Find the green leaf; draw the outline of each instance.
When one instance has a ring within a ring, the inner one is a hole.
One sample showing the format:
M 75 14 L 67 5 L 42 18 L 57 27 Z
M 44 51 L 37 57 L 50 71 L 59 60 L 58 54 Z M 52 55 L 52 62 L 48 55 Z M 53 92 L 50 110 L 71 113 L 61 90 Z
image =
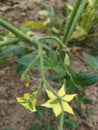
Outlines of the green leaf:
M 92 100 L 87 98 L 84 98 L 83 95 L 78 95 L 78 96 L 75 101 L 76 105 L 80 106 L 82 104 L 91 104 L 92 102 Z
M 12 54 L 18 56 L 20 56 L 26 53 L 26 50 L 18 46 L 14 45 L 9 45 L 9 46 L 2 49 L 1 53 L 3 57 L 7 57 L 11 55 Z
M 8 64 L 8 62 L 6 58 L 2 57 L 0 57 L 0 67 L 6 67 Z
M 26 67 L 29 65 L 30 65 L 30 64 L 36 57 L 38 55 L 37 52 L 33 52 L 33 53 L 28 54 L 18 59 L 17 62 L 22 65 Z M 44 68 L 45 70 L 50 69 L 51 69 L 50 64 L 51 63 L 47 60 L 45 59 L 47 58 L 42 59 L 44 60 Z M 39 70 L 40 66 L 39 60 L 37 60 L 32 67 L 34 69 Z
M 44 69 L 47 70 L 51 69 L 50 63 L 47 59 L 43 57 L 44 65 Z
M 65 127 L 66 127 L 70 130 L 74 130 L 78 127 L 79 123 L 77 121 L 67 118 L 69 119 L 65 118 L 64 123 Z
M 81 73 L 78 73 L 73 77 L 74 81 L 77 85 L 79 85 L 83 87 L 84 86 L 88 86 L 93 84 L 97 82 L 98 82 L 98 74 L 96 73 L 85 73 L 79 72 Z
M 35 60 L 33 59 L 38 55 L 35 53 L 32 53 L 28 54 L 18 59 L 17 62 L 20 64 L 27 66 L 33 61 L 31 60 Z
M 66 75 L 65 69 L 64 68 L 62 59 L 60 60 L 58 60 L 57 56 L 56 51 L 55 51 L 52 49 L 50 49 L 49 52 L 49 61 L 48 59 L 49 63 L 48 61 L 48 67 L 51 67 L 49 68 L 55 71 L 55 72 L 59 74 L 64 76 L 65 75 Z
M 84 104 L 92 104 L 92 100 L 90 99 L 84 98 L 83 101 Z
M 23 65 L 19 64 L 16 66 L 16 73 L 17 75 L 21 75 L 27 67 Z
M 56 52 L 52 49 L 50 49 L 49 52 L 49 57 L 51 65 L 53 66 L 57 64 L 57 57 Z
M 66 85 L 68 92 L 73 94 L 74 93 L 76 92 L 76 87 L 72 81 L 68 76 L 66 82 L 67 85 Z
M 75 101 L 76 105 L 79 106 L 83 103 L 83 96 L 82 95 L 78 95 Z
M 89 54 L 85 53 L 83 53 L 83 55 L 89 65 L 93 68 L 98 69 L 98 58 L 95 57 Z
M 74 70 L 69 66 L 67 69 L 68 73 L 67 77 L 65 77 L 75 85 L 73 86 L 77 86 L 76 87 L 81 89 L 82 87 L 82 89 L 87 87 L 88 86 L 92 85 L 97 82 L 98 82 L 98 73 L 89 73 L 77 72 Z
M 45 116 L 45 112 L 46 112 L 44 107 L 38 106 L 37 105 L 37 109 L 36 113 L 35 113 L 38 118 L 43 118 Z
M 56 130 L 50 125 L 49 124 L 46 130 Z
M 47 75 L 47 80 L 50 80 L 55 81 L 59 79 L 60 77 L 61 76 L 55 73 L 53 74 L 52 74 L 48 76 Z
M 66 73 L 62 65 L 64 64 L 61 65 L 56 65 L 55 67 L 51 68 L 57 73 L 64 76 L 66 75 Z
M 38 123 L 34 123 L 36 124 L 33 124 L 29 130 L 42 130 L 40 125 Z

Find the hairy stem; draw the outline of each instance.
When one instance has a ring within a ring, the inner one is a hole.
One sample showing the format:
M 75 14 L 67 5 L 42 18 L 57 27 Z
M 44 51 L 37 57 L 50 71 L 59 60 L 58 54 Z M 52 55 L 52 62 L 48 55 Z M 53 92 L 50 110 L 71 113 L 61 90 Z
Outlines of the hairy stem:
M 26 41 L 30 43 L 33 43 L 30 37 L 29 37 L 16 28 L 12 26 L 12 25 L 8 23 L 4 20 L 1 18 L 0 19 L 0 25 L 2 26 L 11 32 L 19 38 L 24 41 Z
M 0 42 L 0 47 L 6 46 L 12 44 L 19 42 L 21 40 L 18 38 L 13 38 L 3 41 Z
M 63 43 L 67 46 L 67 45 L 72 33 L 75 26 L 82 13 L 87 2 L 87 0 L 77 0 L 75 4 L 70 18 L 66 26 L 64 33 Z
M 42 88 L 44 85 L 44 78 L 45 80 L 44 75 L 44 68 L 43 55 L 42 44 L 39 40 L 38 43 L 38 50 L 40 61 L 40 71 L 41 83 Z
M 37 56 L 30 64 L 26 69 L 22 75 L 22 77 L 23 77 L 28 74 L 35 62 L 39 59 L 39 55 L 37 55 Z
M 63 110 L 60 116 L 60 122 L 59 129 L 57 130 L 63 130 L 64 118 L 64 112 Z
M 67 47 L 63 44 L 61 40 L 56 37 L 52 36 L 44 36 L 46 37 L 41 37 L 40 40 L 49 39 L 55 40 L 58 44 L 64 48 L 65 48 Z

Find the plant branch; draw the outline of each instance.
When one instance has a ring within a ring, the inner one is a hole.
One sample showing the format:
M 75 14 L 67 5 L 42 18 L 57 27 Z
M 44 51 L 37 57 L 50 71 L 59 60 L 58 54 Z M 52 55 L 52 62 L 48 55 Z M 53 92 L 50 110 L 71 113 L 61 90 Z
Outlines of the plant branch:
M 66 49 L 66 47 L 62 42 L 61 40 L 56 37 L 52 36 L 44 36 L 46 37 L 42 37 L 38 40 L 50 39 L 57 41 L 58 44 Z
M 43 59 L 43 55 L 42 44 L 39 40 L 38 42 L 38 50 L 40 61 L 40 72 L 41 82 L 41 86 L 45 85 L 44 84 L 44 78 L 45 80 L 44 75 L 44 66 L 43 62 L 44 64 Z
M 4 20 L 1 18 L 0 19 L 0 25 L 4 27 L 5 28 L 10 31 L 19 38 L 24 41 L 26 41 L 30 43 L 34 43 L 33 42 L 30 37 L 26 35 L 16 28 L 12 26 L 12 25 L 8 23 Z
M 7 46 L 7 45 L 16 43 L 20 41 L 20 39 L 18 38 L 11 38 L 0 42 L 0 47 Z
M 22 77 L 28 74 L 35 62 L 39 59 L 39 55 L 37 55 L 37 57 L 31 62 L 22 75 Z
M 87 2 L 87 0 L 77 0 L 74 6 L 70 19 L 67 24 L 65 29 L 64 34 L 63 42 L 66 46 L 67 45 L 71 35 L 76 24 L 82 13 Z

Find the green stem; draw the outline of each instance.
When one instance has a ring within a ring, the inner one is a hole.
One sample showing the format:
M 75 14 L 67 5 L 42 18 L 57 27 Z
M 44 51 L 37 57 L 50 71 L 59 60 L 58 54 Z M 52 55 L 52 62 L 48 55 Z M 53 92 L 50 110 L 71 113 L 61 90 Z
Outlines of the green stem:
M 52 91 L 52 92 L 55 96 L 59 98 L 59 96 L 57 92 L 52 88 L 48 82 L 44 79 L 44 83 L 46 84 L 48 89 L 50 90 L 48 91 Z M 62 107 L 62 104 L 61 105 Z M 63 110 L 63 107 L 62 108 Z
M 86 1 L 88 0 L 82 1 L 84 0 L 77 0 L 74 6 L 70 19 L 66 26 L 64 33 L 64 35 L 63 42 L 66 46 L 68 42 L 72 32 L 78 20 L 81 15 L 81 11 L 82 12 L 84 7 L 84 3 L 88 2 Z M 80 3 L 83 2 L 83 4 Z M 76 19 L 75 21 L 73 20 Z M 81 7 L 82 5 L 82 9 Z M 77 14 L 78 12 L 78 16 Z M 77 19 L 76 17 L 77 15 Z M 79 12 L 79 10 L 80 10 L 80 11 Z M 79 13 L 80 13 L 80 14 L 79 15 Z
M 16 38 L 13 38 L 3 41 L 0 42 L 0 47 L 6 46 L 10 44 L 16 43 L 20 41 L 20 39 Z
M 40 72 L 41 82 L 41 86 L 44 86 L 44 78 L 45 80 L 44 75 L 44 66 L 43 62 L 44 64 L 43 59 L 43 55 L 42 44 L 39 40 L 38 43 L 38 49 L 40 61 Z
M 21 80 L 24 82 L 28 82 L 29 78 L 28 74 L 32 67 L 34 63 L 38 60 L 39 56 L 39 54 L 31 63 L 26 69 L 23 74 L 22 73 Z
M 22 79 L 24 79 L 24 78 L 29 72 L 36 61 L 38 60 L 39 56 L 38 54 L 37 56 L 30 64 L 26 69 L 22 75 Z
M 66 79 L 64 79 L 64 87 L 66 93 Z
M 12 25 L 8 23 L 4 20 L 1 18 L 0 19 L 0 25 L 7 29 L 17 36 L 19 38 L 30 43 L 34 43 L 33 42 L 30 37 L 29 37 L 20 31 L 16 28 L 12 26 Z
M 63 130 L 64 118 L 64 112 L 63 110 L 60 117 L 60 121 L 59 130 Z
M 69 22 L 68 22 L 66 27 L 64 31 L 64 34 L 63 43 L 65 43 L 68 31 L 69 31 L 73 20 L 78 9 L 82 0 L 77 0 L 74 6 L 74 8 L 71 15 Z
M 66 47 L 62 42 L 61 40 L 56 37 L 52 36 L 44 36 L 46 37 L 42 37 L 38 40 L 50 39 L 54 39 L 53 40 L 57 41 L 58 44 L 63 47 L 66 48 Z

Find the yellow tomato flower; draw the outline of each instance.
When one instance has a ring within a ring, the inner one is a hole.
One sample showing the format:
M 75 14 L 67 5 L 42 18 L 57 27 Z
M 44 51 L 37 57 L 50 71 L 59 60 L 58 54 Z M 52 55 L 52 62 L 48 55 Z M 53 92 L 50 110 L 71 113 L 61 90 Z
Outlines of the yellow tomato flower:
M 45 103 L 41 105 L 44 106 L 48 108 L 52 108 L 54 113 L 56 117 L 62 113 L 62 111 L 65 111 L 69 113 L 74 115 L 74 113 L 71 107 L 68 103 L 73 100 L 73 98 L 77 95 L 75 94 L 70 94 L 66 95 L 64 87 L 64 84 L 57 93 L 58 95 L 59 96 L 54 95 L 51 91 L 47 90 L 46 91 L 49 98 L 51 98 Z
M 28 109 L 33 112 L 36 112 L 36 106 L 35 108 L 37 101 L 34 97 L 34 100 L 33 97 L 36 93 L 35 91 L 33 94 L 25 93 L 23 97 L 18 97 L 16 98 L 17 102 L 18 102 L 22 105 L 27 109 Z

